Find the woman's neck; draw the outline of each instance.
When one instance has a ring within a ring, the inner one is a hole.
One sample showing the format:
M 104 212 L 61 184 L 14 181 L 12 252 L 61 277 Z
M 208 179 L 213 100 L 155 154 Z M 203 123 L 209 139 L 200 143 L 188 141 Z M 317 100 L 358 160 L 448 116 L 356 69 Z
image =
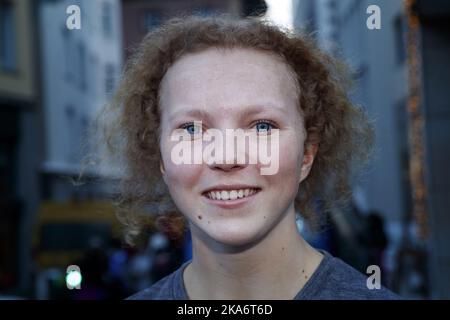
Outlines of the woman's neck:
M 295 212 L 292 208 L 272 231 L 255 245 L 248 247 L 244 250 L 231 253 L 221 250 L 214 250 L 199 237 L 192 233 L 193 251 L 194 253 L 192 263 L 187 266 L 184 273 L 185 286 L 190 299 L 293 299 L 308 280 L 320 263 L 322 255 L 306 243 L 297 230 L 295 222 Z

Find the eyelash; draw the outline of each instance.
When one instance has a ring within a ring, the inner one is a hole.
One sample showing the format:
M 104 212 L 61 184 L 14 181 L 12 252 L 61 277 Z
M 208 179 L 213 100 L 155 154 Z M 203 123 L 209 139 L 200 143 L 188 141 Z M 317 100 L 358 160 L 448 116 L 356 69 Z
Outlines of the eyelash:
M 278 127 L 275 122 L 267 119 L 261 119 L 257 121 L 253 124 L 253 127 L 261 123 L 268 123 L 272 128 L 270 129 L 277 129 Z M 188 122 L 183 124 L 178 128 L 182 129 L 186 129 L 189 127 L 194 125 L 194 122 Z
M 179 126 L 181 127 L 178 128 L 183 129 L 187 129 L 189 127 L 194 125 L 194 122 L 187 122 L 189 123 L 185 123 Z
M 254 125 L 255 127 L 257 124 L 264 123 L 268 123 L 272 128 L 270 129 L 276 129 L 278 128 L 275 122 L 267 119 L 262 119 L 257 121 L 256 121 Z

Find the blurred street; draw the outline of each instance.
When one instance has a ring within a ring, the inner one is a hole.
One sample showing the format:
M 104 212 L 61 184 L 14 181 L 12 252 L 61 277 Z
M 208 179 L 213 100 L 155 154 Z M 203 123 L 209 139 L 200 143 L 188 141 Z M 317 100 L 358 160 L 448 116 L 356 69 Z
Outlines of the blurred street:
M 120 224 L 111 205 L 118 176 L 114 166 L 100 170 L 86 164 L 86 156 L 94 147 L 86 137 L 100 108 L 109 102 L 119 82 L 125 61 L 147 32 L 171 17 L 184 12 L 206 15 L 229 13 L 233 15 L 267 17 L 291 29 L 300 29 L 313 36 L 322 49 L 347 63 L 353 73 L 352 101 L 365 108 L 374 122 L 376 134 L 376 150 L 374 158 L 362 181 L 355 183 L 353 200 L 346 212 L 326 212 L 328 226 L 316 234 L 299 219 L 298 230 L 313 246 L 327 250 L 366 275 L 368 265 L 379 265 L 382 271 L 382 284 L 407 299 L 450 299 L 450 147 L 450 2 L 442 0 L 285 0 L 275 1 L 253 0 L 0 0 L 0 299 L 119 300 L 147 287 L 175 270 L 192 256 L 189 232 L 179 241 L 156 229 L 155 216 L 148 215 L 150 230 L 139 247 L 131 248 L 123 244 Z M 81 289 L 68 289 L 69 266 L 77 266 L 81 277 L 72 279 Z M 81 16 L 80 24 L 69 17 Z M 83 183 L 77 180 L 83 171 Z

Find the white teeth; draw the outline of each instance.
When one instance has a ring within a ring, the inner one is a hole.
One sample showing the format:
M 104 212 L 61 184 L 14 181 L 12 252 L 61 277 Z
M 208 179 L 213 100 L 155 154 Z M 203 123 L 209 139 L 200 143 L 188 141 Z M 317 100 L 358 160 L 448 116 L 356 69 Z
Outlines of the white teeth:
M 215 191 L 211 191 L 206 194 L 208 198 L 215 200 L 234 200 L 253 195 L 257 192 L 257 189 L 240 189 L 238 190 L 229 190 Z
M 221 191 L 221 199 L 224 200 L 228 200 L 229 198 L 229 192 L 227 191 Z

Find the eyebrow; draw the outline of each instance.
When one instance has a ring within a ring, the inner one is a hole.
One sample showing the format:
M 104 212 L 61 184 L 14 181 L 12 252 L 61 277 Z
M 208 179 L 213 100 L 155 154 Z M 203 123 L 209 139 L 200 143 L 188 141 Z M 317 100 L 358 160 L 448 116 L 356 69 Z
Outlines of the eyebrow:
M 246 107 L 243 111 L 238 113 L 243 117 L 246 117 L 250 115 L 255 115 L 275 110 L 275 111 L 279 111 L 285 114 L 286 110 L 271 103 L 266 103 L 268 104 L 254 105 Z M 183 113 L 178 112 L 173 114 L 169 117 L 170 121 L 174 120 L 176 118 L 183 116 L 190 116 L 195 118 L 208 119 L 210 118 L 210 114 L 202 109 L 191 109 Z

